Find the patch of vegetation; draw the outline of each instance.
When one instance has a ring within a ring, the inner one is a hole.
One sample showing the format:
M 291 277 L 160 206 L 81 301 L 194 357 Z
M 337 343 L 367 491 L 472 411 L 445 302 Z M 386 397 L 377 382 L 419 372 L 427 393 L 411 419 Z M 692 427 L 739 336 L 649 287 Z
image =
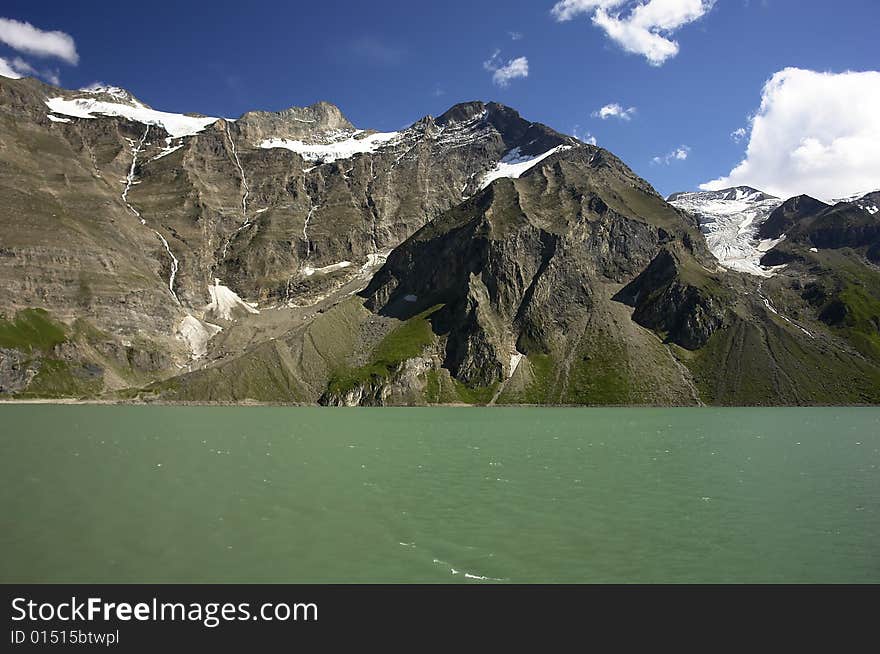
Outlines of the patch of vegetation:
M 332 394 L 341 395 L 359 386 L 383 383 L 407 360 L 418 356 L 435 340 L 429 317 L 443 306 L 436 305 L 409 319 L 386 335 L 374 349 L 367 364 L 357 368 L 339 369 L 333 373 L 328 385 L 328 391 Z
M 12 320 L 0 320 L 0 347 L 15 349 L 25 352 L 41 351 L 47 353 L 52 351 L 54 347 L 67 340 L 66 330 L 64 325 L 52 319 L 48 312 L 42 309 L 31 308 L 18 311 Z
M 261 402 L 297 402 L 306 401 L 307 393 L 286 364 L 282 352 L 284 344 L 279 341 L 268 341 L 260 344 L 243 355 L 230 360 L 219 366 L 207 368 L 154 383 L 144 389 L 144 394 L 151 394 L 182 401 L 235 402 L 250 400 Z
M 880 301 L 860 285 L 848 283 L 838 296 L 845 310 L 842 320 L 842 324 L 848 333 L 850 341 L 863 354 L 876 360 L 880 360 Z
M 109 335 L 96 327 L 90 322 L 83 318 L 78 318 L 73 322 L 72 329 L 74 339 L 80 338 L 91 345 L 112 339 Z
M 880 363 L 880 273 L 865 264 L 863 259 L 849 249 L 834 250 L 820 250 L 823 266 L 818 271 L 818 279 L 806 285 L 801 297 L 815 308 L 819 319 L 849 341 L 851 345 L 863 355 Z
M 332 370 L 345 368 L 347 359 L 357 345 L 357 336 L 362 322 L 370 317 L 370 312 L 363 307 L 363 301 L 355 296 L 338 304 L 327 311 L 318 315 L 308 327 L 305 334 L 301 365 L 306 375 L 311 378 L 326 378 Z
M 499 403 L 506 404 L 591 405 L 619 405 L 633 402 L 634 381 L 630 377 L 629 367 L 626 352 L 622 346 L 606 335 L 593 334 L 588 342 L 584 343 L 571 363 L 566 367 L 555 357 L 549 354 L 530 354 L 520 367 L 528 365 L 530 380 L 521 390 L 505 390 L 499 398 Z
M 868 361 L 841 348 L 827 350 L 820 342 L 798 334 L 791 327 L 770 321 L 761 323 L 740 319 L 712 335 L 705 347 L 695 353 L 686 363 L 691 370 L 703 401 L 708 404 L 742 406 L 854 404 L 872 404 L 880 401 L 880 369 Z
M 556 364 L 551 356 L 547 354 L 530 354 L 526 360 L 531 372 L 532 380 L 526 387 L 521 396 L 521 400 L 511 397 L 506 399 L 504 395 L 499 399 L 506 403 L 546 404 L 553 403 L 551 396 L 554 385 Z
M 486 405 L 491 401 L 498 387 L 498 382 L 486 387 L 470 387 L 453 378 L 453 384 L 456 395 L 459 401 L 466 404 L 481 405 Z
M 568 383 L 561 399 L 566 404 L 618 405 L 630 403 L 631 399 L 631 385 L 629 377 L 626 355 L 622 347 L 608 339 L 600 339 L 599 343 L 588 351 L 582 352 L 571 366 L 569 372 Z
M 76 366 L 62 360 L 48 358 L 42 360 L 39 371 L 23 393 L 18 396 L 24 398 L 32 398 L 93 397 L 101 392 L 103 385 L 103 370 L 96 366 Z
M 425 390 L 426 401 L 430 404 L 436 404 L 443 403 L 442 396 L 442 388 L 439 371 L 432 369 L 426 372 L 426 392 Z

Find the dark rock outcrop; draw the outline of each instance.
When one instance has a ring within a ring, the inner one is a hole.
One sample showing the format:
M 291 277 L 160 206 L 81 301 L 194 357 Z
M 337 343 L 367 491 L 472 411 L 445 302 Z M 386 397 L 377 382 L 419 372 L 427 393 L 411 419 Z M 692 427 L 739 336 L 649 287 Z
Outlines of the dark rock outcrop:
M 634 307 L 633 320 L 646 327 L 665 334 L 669 341 L 691 350 L 698 349 L 706 344 L 713 333 L 722 326 L 724 319 L 724 306 L 718 286 L 712 288 L 711 279 L 697 274 L 698 283 L 688 281 L 689 275 L 684 266 L 697 267 L 697 263 L 688 255 L 675 253 L 664 247 L 644 271 L 620 292 L 618 299 Z

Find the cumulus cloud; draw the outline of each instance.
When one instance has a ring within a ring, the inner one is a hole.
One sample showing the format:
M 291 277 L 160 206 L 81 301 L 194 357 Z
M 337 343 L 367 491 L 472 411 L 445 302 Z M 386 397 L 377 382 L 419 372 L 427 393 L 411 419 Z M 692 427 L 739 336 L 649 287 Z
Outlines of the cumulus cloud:
M 676 161 L 683 161 L 687 159 L 690 153 L 691 149 L 688 145 L 682 145 L 665 155 L 657 156 L 652 159 L 652 163 L 656 165 L 668 165 Z
M 516 41 L 523 39 L 524 37 L 523 33 L 515 31 L 509 31 L 508 34 L 511 39 L 511 40 Z
M 527 78 L 529 74 L 529 66 L 527 57 L 520 57 L 508 60 L 506 62 L 502 59 L 500 50 L 496 50 L 493 54 L 483 65 L 484 69 L 492 73 L 493 83 L 502 88 L 507 87 L 512 80 L 519 78 Z
M 0 41 L 13 49 L 23 53 L 40 57 L 57 58 L 74 65 L 78 64 L 79 59 L 74 40 L 69 34 L 59 31 L 44 31 L 28 23 L 6 18 L 0 18 Z
M 629 121 L 636 112 L 636 108 L 634 107 L 625 108 L 617 103 L 612 103 L 606 105 L 592 113 L 592 117 L 606 120 L 609 118 L 616 118 L 625 121 Z
M 765 84 L 759 109 L 753 118 L 745 159 L 726 176 L 702 185 L 704 190 L 716 190 L 739 185 L 750 185 L 781 197 L 807 194 L 820 198 L 843 197 L 880 186 L 880 87 L 879 71 L 826 73 L 788 67 L 774 74 Z
M 644 56 L 651 65 L 659 66 L 679 53 L 679 43 L 672 38 L 674 33 L 682 27 L 699 19 L 710 11 L 716 0 L 561 0 L 553 6 L 551 13 L 558 22 L 569 21 L 583 14 L 591 15 L 592 23 L 602 29 L 609 38 L 628 52 Z

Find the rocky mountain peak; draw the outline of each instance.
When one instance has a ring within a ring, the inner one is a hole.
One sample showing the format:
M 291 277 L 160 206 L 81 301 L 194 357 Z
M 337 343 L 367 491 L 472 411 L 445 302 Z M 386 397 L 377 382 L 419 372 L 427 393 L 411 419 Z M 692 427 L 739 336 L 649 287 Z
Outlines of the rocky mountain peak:
M 120 87 L 98 83 L 94 83 L 75 92 L 71 97 L 90 97 L 103 101 L 127 104 L 131 106 L 149 106 L 139 100 L 129 91 Z
M 459 103 L 453 106 L 445 112 L 435 121 L 437 125 L 442 127 L 447 125 L 472 121 L 485 118 L 487 114 L 486 104 L 481 101 L 468 101 L 470 102 Z
M 785 232 L 802 218 L 827 208 L 829 205 L 808 195 L 799 195 L 785 201 L 776 209 L 770 215 L 760 226 L 758 233 L 762 239 L 773 239 L 780 238 Z
M 236 122 L 238 132 L 248 143 L 257 143 L 267 138 L 271 138 L 307 141 L 321 134 L 344 131 L 354 131 L 355 127 L 336 105 L 325 101 L 321 101 L 305 107 L 293 107 L 277 112 L 253 111 L 243 114 Z
M 671 203 L 680 202 L 692 202 L 690 203 L 713 201 L 738 201 L 761 202 L 769 200 L 779 200 L 774 196 L 749 186 L 738 186 L 715 191 L 701 191 L 679 192 L 674 193 L 668 196 L 667 201 Z

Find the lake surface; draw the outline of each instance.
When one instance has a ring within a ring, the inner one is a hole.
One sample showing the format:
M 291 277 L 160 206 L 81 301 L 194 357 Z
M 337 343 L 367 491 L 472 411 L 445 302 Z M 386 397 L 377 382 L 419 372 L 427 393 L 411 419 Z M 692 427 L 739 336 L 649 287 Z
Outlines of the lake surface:
M 0 582 L 704 582 L 880 582 L 880 409 L 539 409 L 535 408 L 323 409 L 318 408 L 0 405 Z

